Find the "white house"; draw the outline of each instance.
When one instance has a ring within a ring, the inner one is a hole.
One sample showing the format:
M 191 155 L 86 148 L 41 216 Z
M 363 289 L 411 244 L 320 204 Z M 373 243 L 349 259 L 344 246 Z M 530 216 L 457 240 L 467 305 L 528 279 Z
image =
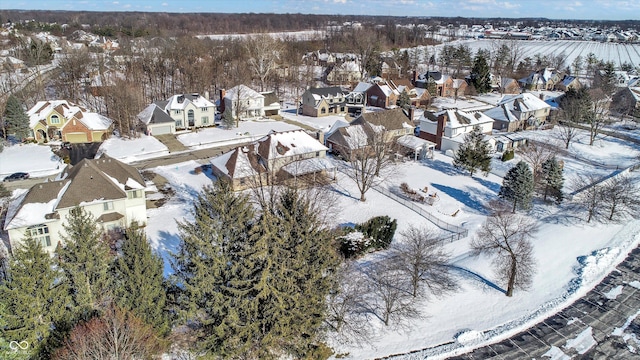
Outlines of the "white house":
M 234 87 L 223 92 L 223 96 L 224 110 L 230 109 L 233 118 L 239 118 L 243 120 L 253 119 L 263 117 L 265 116 L 265 96 L 246 86 L 241 84 Z
M 432 142 L 436 144 L 436 149 L 443 151 L 451 150 L 455 151 L 464 140 L 464 135 L 472 131 L 475 127 L 479 127 L 483 133 L 488 134 L 492 133 L 493 124 L 494 120 L 481 112 L 471 112 L 455 109 L 448 109 L 435 113 L 425 112 L 420 119 L 420 130 L 419 137 Z
M 3 229 L 8 232 L 11 250 L 28 234 L 40 241 L 44 250 L 53 253 L 65 234 L 64 226 L 71 210 L 78 206 L 91 214 L 99 225 L 105 230 L 121 229 L 134 222 L 144 226 L 147 221 L 145 191 L 145 182 L 141 175 L 135 168 L 107 156 L 97 159 L 84 159 L 74 166 L 66 169 L 57 180 L 34 185 L 29 191 L 14 200 L 9 206 Z
M 216 106 L 208 99 L 197 93 L 185 94 L 174 95 L 165 101 L 159 101 L 154 103 L 159 107 L 165 111 L 175 122 L 175 129 L 180 129 L 204 127 L 214 125 L 214 121 L 216 112 Z
M 530 93 L 523 93 L 521 94 L 504 96 L 498 103 L 496 107 L 485 111 L 484 114 L 490 117 L 494 120 L 494 129 L 510 132 L 519 130 L 535 128 L 545 123 L 547 118 L 550 113 L 551 106 L 538 97 Z

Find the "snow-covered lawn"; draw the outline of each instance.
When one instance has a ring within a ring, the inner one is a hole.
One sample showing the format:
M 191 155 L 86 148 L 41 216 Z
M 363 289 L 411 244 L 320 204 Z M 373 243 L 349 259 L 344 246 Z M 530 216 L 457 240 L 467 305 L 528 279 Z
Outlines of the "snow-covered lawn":
M 33 144 L 23 144 L 21 145 L 6 146 L 0 154 L 0 179 L 16 172 L 24 172 L 29 173 L 31 177 L 43 177 L 59 173 L 65 165 L 58 156 L 54 154 L 49 146 Z
M 99 153 L 95 156 L 99 157 L 102 153 L 126 163 L 156 157 L 167 155 L 169 152 L 166 146 L 154 137 L 153 136 L 141 135 L 140 137 L 131 139 L 112 137 L 103 142 L 100 148 Z
M 459 290 L 440 298 L 432 298 L 420 304 L 423 317 L 412 319 L 407 327 L 386 327 L 374 320 L 370 323 L 375 335 L 373 342 L 362 347 L 341 345 L 337 339 L 330 340 L 337 353 L 347 354 L 350 359 L 369 359 L 433 347 L 426 353 L 438 357 L 463 352 L 486 342 L 504 338 L 529 326 L 585 293 L 610 271 L 612 267 L 624 258 L 628 250 L 640 243 L 640 220 L 632 220 L 622 224 L 586 224 L 567 208 L 536 203 L 531 214 L 539 221 L 540 229 L 534 241 L 537 271 L 530 291 L 516 291 L 511 299 L 488 284 L 493 283 L 502 286 L 492 272 L 489 259 L 482 257 L 472 257 L 469 251 L 469 241 L 486 216 L 485 203 L 497 195 L 502 179 L 495 175 L 472 177 L 458 172 L 453 168 L 449 157 L 437 153 L 435 160 L 401 163 L 395 176 L 387 181 L 384 186 L 390 189 L 405 181 L 416 190 L 427 188 L 428 193 L 436 192 L 439 199 L 433 206 L 422 205 L 423 208 L 442 219 L 470 230 L 470 237 L 446 245 L 447 249 L 453 256 L 453 265 L 466 270 L 459 273 Z M 168 259 L 167 251 L 174 250 L 179 242 L 176 221 L 190 221 L 193 201 L 201 187 L 212 182 L 210 175 L 191 173 L 198 164 L 190 162 L 172 166 L 154 169 L 168 180 L 177 193 L 161 208 L 149 210 L 149 224 L 147 230 L 152 245 Z M 333 188 L 338 197 L 335 207 L 335 224 L 359 223 L 377 215 L 387 215 L 398 220 L 398 234 L 412 225 L 437 227 L 413 212 L 372 189 L 366 194 L 367 202 L 358 201 L 359 193 L 353 181 L 338 173 L 338 179 Z M 577 340 L 566 347 L 584 348 L 585 342 Z M 576 171 L 586 171 L 585 167 L 576 165 Z
M 300 123 L 313 128 L 326 132 L 338 121 L 347 121 L 344 115 L 331 115 L 319 117 L 315 117 L 303 115 L 301 113 L 297 115 L 295 109 L 287 109 L 281 111 L 280 115 L 285 119 Z
M 187 147 L 195 149 L 236 144 L 243 142 L 254 141 L 266 135 L 271 131 L 275 131 L 279 132 L 300 129 L 300 127 L 283 122 L 268 119 L 263 120 L 247 121 L 240 121 L 239 126 L 228 129 L 221 127 L 215 127 L 203 129 L 194 132 L 178 135 L 177 139 Z

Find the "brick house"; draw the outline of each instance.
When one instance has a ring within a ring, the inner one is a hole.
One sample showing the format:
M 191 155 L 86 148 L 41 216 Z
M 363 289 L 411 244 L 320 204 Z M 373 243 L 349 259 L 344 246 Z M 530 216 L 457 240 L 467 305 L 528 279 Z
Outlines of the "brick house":
M 56 140 L 74 143 L 101 142 L 105 140 L 109 136 L 113 121 L 97 113 L 91 112 L 80 106 L 72 103 L 66 100 L 50 100 L 48 101 L 39 101 L 33 107 L 27 111 L 30 123 L 30 138 L 35 140 L 40 143 Z

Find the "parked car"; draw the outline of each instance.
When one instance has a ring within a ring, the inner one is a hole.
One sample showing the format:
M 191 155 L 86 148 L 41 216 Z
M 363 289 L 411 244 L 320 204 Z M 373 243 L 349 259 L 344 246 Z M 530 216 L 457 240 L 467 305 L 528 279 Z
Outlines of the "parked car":
M 17 172 L 5 177 L 3 181 L 7 182 L 10 181 L 24 180 L 29 178 L 29 174 L 27 173 L 21 172 Z

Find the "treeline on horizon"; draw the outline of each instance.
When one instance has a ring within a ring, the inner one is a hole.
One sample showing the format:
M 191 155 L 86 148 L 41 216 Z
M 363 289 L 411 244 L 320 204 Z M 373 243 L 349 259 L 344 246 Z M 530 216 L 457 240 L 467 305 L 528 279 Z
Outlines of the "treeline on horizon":
M 249 33 L 306 30 L 324 30 L 328 23 L 360 22 L 364 24 L 412 24 L 445 25 L 451 24 L 455 26 L 491 23 L 498 26 L 507 22 L 512 25 L 518 23 L 524 26 L 537 26 L 542 23 L 548 25 L 573 25 L 585 27 L 609 27 L 616 26 L 622 29 L 640 29 L 640 20 L 623 20 L 619 21 L 601 20 L 553 20 L 542 18 L 475 18 L 453 17 L 431 17 L 426 13 L 421 16 L 404 17 L 400 16 L 340 15 L 294 14 L 252 13 L 178 13 L 156 12 L 106 12 L 31 10 L 0 10 L 0 23 L 18 23 L 28 20 L 33 20 L 37 23 L 29 26 L 39 26 L 44 30 L 59 36 L 82 28 L 84 24 L 90 25 L 93 32 L 105 36 L 130 36 L 134 37 L 209 34 Z M 67 24 L 67 29 L 62 29 L 61 24 Z

